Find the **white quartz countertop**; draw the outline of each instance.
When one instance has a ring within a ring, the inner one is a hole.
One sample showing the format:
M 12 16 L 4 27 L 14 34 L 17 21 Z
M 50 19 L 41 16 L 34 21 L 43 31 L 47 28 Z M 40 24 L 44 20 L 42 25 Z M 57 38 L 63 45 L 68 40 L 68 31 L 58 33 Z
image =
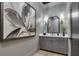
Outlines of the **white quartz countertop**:
M 47 35 L 39 34 L 39 36 L 50 37 L 54 37 L 65 38 L 71 38 L 67 35 L 69 34 L 65 34 L 65 36 L 62 35 L 64 34 L 58 34 L 60 35 L 55 34 L 51 34 L 47 33 L 45 34 Z

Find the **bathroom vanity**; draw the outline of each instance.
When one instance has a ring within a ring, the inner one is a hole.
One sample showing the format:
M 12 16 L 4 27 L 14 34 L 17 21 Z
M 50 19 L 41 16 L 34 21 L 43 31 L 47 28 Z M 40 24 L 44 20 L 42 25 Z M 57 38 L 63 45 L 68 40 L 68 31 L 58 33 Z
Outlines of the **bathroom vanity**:
M 39 37 L 40 49 L 46 50 L 59 53 L 63 54 L 68 55 L 68 41 L 69 37 L 67 36 L 62 36 L 50 35 L 44 35 L 40 34 Z

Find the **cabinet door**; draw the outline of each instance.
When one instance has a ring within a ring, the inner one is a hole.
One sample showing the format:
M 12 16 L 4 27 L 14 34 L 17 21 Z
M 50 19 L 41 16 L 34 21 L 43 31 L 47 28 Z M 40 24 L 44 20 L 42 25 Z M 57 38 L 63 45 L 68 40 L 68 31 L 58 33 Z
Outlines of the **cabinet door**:
M 64 54 L 67 54 L 68 52 L 68 40 L 64 38 L 60 38 L 57 40 L 57 44 L 58 50 L 56 51 Z
M 51 42 L 52 38 L 44 37 L 40 37 L 39 40 L 40 45 L 40 49 L 50 50 L 52 47 L 52 46 Z
M 68 53 L 68 40 L 64 38 L 52 38 L 51 42 L 50 40 L 50 46 L 51 44 L 50 50 L 56 52 L 66 54 Z
M 72 39 L 71 42 L 71 55 L 74 56 L 79 56 L 79 39 Z
M 49 50 L 56 52 L 58 52 L 58 38 L 54 38 L 54 37 L 50 39 L 50 46 L 51 46 Z

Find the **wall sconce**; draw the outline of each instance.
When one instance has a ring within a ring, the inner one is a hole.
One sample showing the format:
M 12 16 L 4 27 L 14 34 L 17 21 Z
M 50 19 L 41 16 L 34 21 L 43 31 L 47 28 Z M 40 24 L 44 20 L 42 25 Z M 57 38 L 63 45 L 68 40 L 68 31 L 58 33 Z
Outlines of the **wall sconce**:
M 60 21 L 64 21 L 64 15 L 62 13 L 60 16 Z
M 65 18 L 64 14 L 61 14 L 60 17 L 60 22 L 61 30 L 63 34 L 64 37 L 65 35 L 65 31 L 66 29 L 64 25 L 65 19 Z
M 46 35 L 47 31 L 47 28 L 48 16 L 45 16 L 44 19 L 44 26 L 45 24 L 44 29 L 45 29 L 43 35 Z
M 48 16 L 45 16 L 44 19 L 44 23 L 45 25 L 48 21 Z

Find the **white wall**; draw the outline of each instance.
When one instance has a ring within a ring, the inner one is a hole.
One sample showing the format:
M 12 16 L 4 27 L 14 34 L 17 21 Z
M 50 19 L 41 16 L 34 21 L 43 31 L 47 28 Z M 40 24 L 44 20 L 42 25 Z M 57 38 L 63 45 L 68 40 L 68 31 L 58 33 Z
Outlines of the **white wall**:
M 29 38 L 25 38 L 18 40 L 9 41 L 5 42 L 0 42 L 0 55 L 5 56 L 3 55 L 8 56 L 8 55 L 11 56 L 17 56 L 15 55 L 19 56 L 22 55 L 20 56 L 24 55 L 22 56 L 27 55 L 31 55 L 36 52 L 39 48 L 39 40 L 38 42 L 39 38 L 38 34 L 41 32 L 42 32 L 41 26 L 43 17 L 43 10 L 42 12 L 43 7 L 41 3 L 37 3 L 33 2 L 34 3 L 29 2 L 29 4 L 33 6 L 36 10 L 36 36 L 34 37 Z

